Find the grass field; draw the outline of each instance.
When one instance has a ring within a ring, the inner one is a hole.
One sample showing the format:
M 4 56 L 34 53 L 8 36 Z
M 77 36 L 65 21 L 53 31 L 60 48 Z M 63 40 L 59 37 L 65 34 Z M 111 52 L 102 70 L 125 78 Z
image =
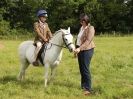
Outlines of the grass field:
M 43 77 L 44 73 L 44 68 L 42 67 L 39 68 L 31 66 L 28 69 L 26 73 L 26 77 L 25 81 L 21 82 L 20 82 L 16 80 L 16 76 L 18 75 L 19 69 L 19 62 L 18 58 L 17 49 L 18 45 L 24 40 L 0 40 L 0 99 L 133 99 L 133 36 L 129 37 L 96 37 L 95 39 L 96 47 L 94 56 L 92 60 L 91 69 L 92 74 L 93 90 L 93 94 L 90 96 L 84 96 L 81 89 L 80 88 L 80 76 L 77 61 L 69 51 L 65 49 L 63 49 L 64 51 L 63 58 L 59 66 L 58 65 L 56 76 L 53 82 L 49 84 L 47 88 L 44 88 L 44 81 Z

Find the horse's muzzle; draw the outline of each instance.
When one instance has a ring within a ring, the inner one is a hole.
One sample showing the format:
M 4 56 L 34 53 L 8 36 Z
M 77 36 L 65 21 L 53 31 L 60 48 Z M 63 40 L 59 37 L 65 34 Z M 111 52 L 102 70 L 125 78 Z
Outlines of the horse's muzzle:
M 69 47 L 69 51 L 72 52 L 76 49 L 75 48 L 74 44 L 71 44 Z

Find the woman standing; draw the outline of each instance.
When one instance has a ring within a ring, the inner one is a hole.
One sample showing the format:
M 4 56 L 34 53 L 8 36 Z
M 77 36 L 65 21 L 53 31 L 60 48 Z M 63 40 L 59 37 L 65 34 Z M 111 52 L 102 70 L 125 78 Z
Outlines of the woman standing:
M 81 87 L 84 91 L 84 95 L 89 95 L 91 91 L 91 80 L 90 65 L 91 59 L 93 55 L 94 51 L 95 45 L 93 41 L 94 36 L 95 32 L 95 31 L 94 27 L 90 24 L 90 20 L 88 16 L 86 14 L 82 14 L 80 17 L 80 22 L 81 26 L 77 39 L 76 45 L 75 54 L 77 54 L 78 58 L 79 67 L 81 76 Z

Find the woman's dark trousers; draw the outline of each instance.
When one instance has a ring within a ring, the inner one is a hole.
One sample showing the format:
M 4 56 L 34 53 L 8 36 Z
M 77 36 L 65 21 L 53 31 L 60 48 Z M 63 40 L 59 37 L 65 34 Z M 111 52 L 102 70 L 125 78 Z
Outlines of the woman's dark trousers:
M 80 51 L 78 54 L 78 60 L 79 66 L 81 77 L 81 87 L 86 90 L 91 91 L 91 79 L 90 66 L 90 62 L 94 52 L 94 48 L 91 49 L 83 51 Z

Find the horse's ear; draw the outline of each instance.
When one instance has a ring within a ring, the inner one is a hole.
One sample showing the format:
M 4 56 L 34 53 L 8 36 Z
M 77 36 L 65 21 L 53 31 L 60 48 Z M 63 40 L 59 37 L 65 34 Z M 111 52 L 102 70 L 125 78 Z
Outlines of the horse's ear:
M 60 31 L 63 31 L 62 27 L 61 29 L 60 27 Z
M 68 27 L 68 31 L 70 34 L 70 27 Z

